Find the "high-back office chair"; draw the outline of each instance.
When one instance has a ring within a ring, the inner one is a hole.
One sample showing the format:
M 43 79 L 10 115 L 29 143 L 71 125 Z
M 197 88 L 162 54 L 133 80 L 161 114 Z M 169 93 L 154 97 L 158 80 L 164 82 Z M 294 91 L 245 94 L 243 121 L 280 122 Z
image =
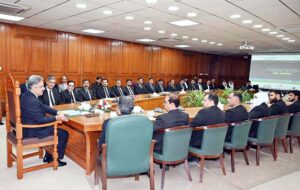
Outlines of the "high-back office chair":
M 295 137 L 298 139 L 298 143 L 300 146 L 300 113 L 298 112 L 299 113 L 292 114 L 290 123 L 287 133 L 288 138 L 289 136 L 290 152 L 291 153 L 293 153 L 293 151 L 292 138 Z
M 274 148 L 275 160 L 277 160 L 278 152 L 278 140 L 281 140 L 284 150 L 287 154 L 287 150 L 286 137 L 288 128 L 290 119 L 290 114 L 288 113 L 286 114 L 285 114 L 278 116 L 278 121 L 275 129 L 274 144 Z

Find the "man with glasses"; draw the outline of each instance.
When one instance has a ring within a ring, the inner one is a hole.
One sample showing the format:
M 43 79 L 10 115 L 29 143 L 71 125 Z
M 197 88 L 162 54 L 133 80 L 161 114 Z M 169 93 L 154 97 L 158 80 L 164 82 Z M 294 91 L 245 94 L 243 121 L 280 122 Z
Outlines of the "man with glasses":
M 69 82 L 68 80 L 68 85 L 66 90 L 62 91 L 60 95 L 61 95 L 61 99 L 62 103 L 67 104 L 72 103 L 76 103 L 81 101 L 81 98 L 79 94 L 74 90 L 75 84 L 75 82 L 71 80 Z
M 28 91 L 27 91 L 21 95 L 20 106 L 21 104 L 21 116 L 22 124 L 29 124 L 31 125 L 48 123 L 56 121 L 67 121 L 67 118 L 63 114 L 59 114 L 56 110 L 44 104 L 38 100 L 38 96 L 42 95 L 44 90 L 45 90 L 42 76 L 35 75 L 31 75 L 28 79 L 27 86 L 28 84 Z M 41 139 L 45 138 L 54 134 L 54 128 L 52 126 L 41 128 L 23 128 L 23 138 L 31 138 L 35 137 Z M 61 161 L 63 158 L 68 139 L 68 134 L 65 130 L 58 128 L 58 163 L 60 167 L 66 165 L 66 162 Z M 48 163 L 53 161 L 52 155 L 46 152 L 43 161 Z
M 56 80 L 54 76 L 53 75 L 49 75 L 46 82 L 46 86 L 42 96 L 39 97 L 39 98 L 44 104 L 49 106 L 52 107 L 61 103 L 59 92 L 56 87 L 55 89 L 54 87 L 56 83 Z

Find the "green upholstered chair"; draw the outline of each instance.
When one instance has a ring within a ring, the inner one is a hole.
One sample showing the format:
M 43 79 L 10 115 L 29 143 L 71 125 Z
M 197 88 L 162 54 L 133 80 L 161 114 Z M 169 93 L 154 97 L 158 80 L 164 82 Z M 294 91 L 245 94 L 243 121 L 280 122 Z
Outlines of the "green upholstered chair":
M 275 160 L 277 160 L 278 154 L 278 140 L 281 140 L 282 144 L 284 148 L 284 150 L 287 154 L 287 150 L 286 137 L 289 124 L 290 116 L 290 115 L 288 112 L 287 114 L 283 114 L 279 116 L 278 117 L 278 121 L 275 130 L 274 142 L 274 146 Z
M 99 184 L 99 173 L 102 183 L 102 189 L 107 190 L 107 178 L 114 177 L 126 177 L 135 176 L 137 180 L 140 173 L 148 173 L 150 176 L 150 189 L 155 190 L 154 181 L 153 156 L 153 150 L 155 141 L 152 141 L 153 129 L 153 124 L 150 120 L 143 116 L 135 115 L 125 115 L 110 120 L 107 125 L 105 137 L 105 144 L 99 147 L 99 151 L 96 155 L 95 181 L 95 185 Z
M 229 124 L 234 127 L 233 128 L 231 142 L 225 142 L 224 148 L 228 150 L 231 150 L 231 166 L 232 172 L 235 172 L 235 152 L 241 150 L 243 151 L 244 158 L 246 162 L 247 165 L 249 165 L 249 163 L 247 155 L 247 151 L 246 146 L 247 148 L 248 137 L 252 121 L 244 121 L 242 122 Z
M 192 128 L 188 126 L 180 126 L 176 127 L 169 128 L 163 129 L 161 129 L 156 132 L 160 133 L 164 133 L 163 135 L 162 154 L 154 152 L 154 162 L 161 164 L 162 164 L 161 188 L 162 189 L 164 189 L 164 185 L 165 171 L 166 164 L 179 164 L 185 162 L 185 168 L 188 175 L 189 180 L 192 181 L 191 175 L 190 173 L 188 164 L 187 159 L 189 147 L 189 144 L 192 132 Z
M 257 133 L 257 134 L 256 138 L 249 137 L 248 140 L 248 145 L 253 145 L 257 146 L 256 153 L 256 165 L 259 166 L 259 159 L 260 151 L 261 147 L 270 147 L 270 149 L 274 159 L 275 161 L 275 156 L 274 152 L 272 148 L 274 138 L 275 130 L 278 120 L 278 116 L 269 116 L 271 117 L 266 117 L 255 120 L 252 121 L 258 122 Z
M 225 170 L 223 156 L 224 158 L 223 152 L 224 142 L 228 127 L 228 124 L 224 123 L 220 124 L 218 124 L 207 126 L 196 127 L 192 130 L 197 131 L 203 130 L 203 133 L 201 147 L 194 147 L 190 146 L 189 149 L 189 154 L 196 157 L 200 158 L 200 181 L 202 184 L 203 180 L 204 166 L 205 162 L 205 158 L 220 158 L 220 162 L 222 170 L 224 175 L 226 175 L 226 171 Z
M 290 153 L 293 153 L 292 138 L 295 137 L 298 139 L 298 143 L 300 146 L 300 112 L 297 113 L 293 114 L 292 113 L 291 119 L 287 133 L 288 138 L 289 136 L 290 149 Z

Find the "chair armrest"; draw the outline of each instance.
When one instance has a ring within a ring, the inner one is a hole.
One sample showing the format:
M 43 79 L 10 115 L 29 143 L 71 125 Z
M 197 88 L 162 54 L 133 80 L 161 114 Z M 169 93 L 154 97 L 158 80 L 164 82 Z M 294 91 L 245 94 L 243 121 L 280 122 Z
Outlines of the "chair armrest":
M 195 127 L 194 126 L 193 131 L 198 131 L 207 129 L 212 128 L 217 128 L 225 126 L 228 126 L 228 123 L 219 123 L 221 124 L 216 124 L 212 125 L 202 126 Z
M 163 128 L 156 131 L 154 132 L 159 133 L 163 133 L 171 131 L 182 130 L 182 129 L 191 128 L 189 125 L 185 125 L 183 126 L 178 126 L 167 128 Z
M 57 121 L 49 123 L 48 123 L 36 125 L 27 125 L 29 124 L 25 125 L 22 125 L 23 128 L 38 128 L 52 126 L 52 124 L 55 128 L 58 124 L 60 124 L 63 122 L 61 121 Z

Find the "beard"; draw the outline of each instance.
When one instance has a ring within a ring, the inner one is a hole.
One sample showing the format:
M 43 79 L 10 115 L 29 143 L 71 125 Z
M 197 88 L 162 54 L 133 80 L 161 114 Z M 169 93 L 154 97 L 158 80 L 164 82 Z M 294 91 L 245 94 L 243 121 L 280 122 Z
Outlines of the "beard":
M 272 104 L 277 102 L 278 101 L 275 97 L 274 99 L 269 99 L 269 102 Z

